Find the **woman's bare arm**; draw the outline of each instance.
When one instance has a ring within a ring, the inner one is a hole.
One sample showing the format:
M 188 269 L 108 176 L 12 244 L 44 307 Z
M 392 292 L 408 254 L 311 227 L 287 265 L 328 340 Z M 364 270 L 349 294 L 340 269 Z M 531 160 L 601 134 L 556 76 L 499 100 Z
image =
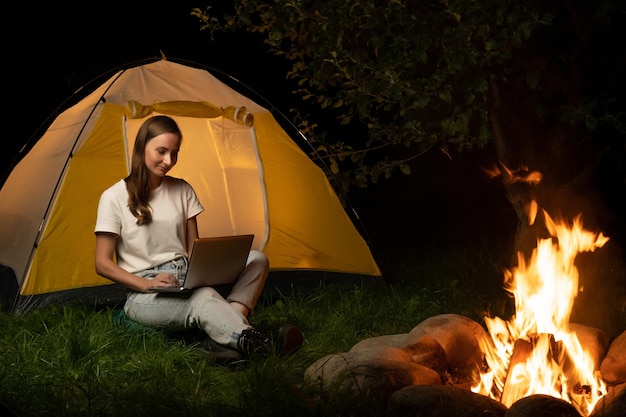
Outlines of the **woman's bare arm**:
M 178 282 L 174 276 L 170 274 L 160 274 L 151 280 L 130 273 L 119 266 L 114 260 L 117 235 L 110 233 L 96 233 L 95 264 L 96 272 L 100 275 L 124 286 L 132 290 L 142 292 L 147 292 L 150 287 L 160 286 L 177 285 Z
M 191 251 L 193 247 L 195 239 L 198 238 L 199 235 L 196 216 L 188 219 L 186 225 L 186 235 L 187 255 L 188 259 L 191 254 Z

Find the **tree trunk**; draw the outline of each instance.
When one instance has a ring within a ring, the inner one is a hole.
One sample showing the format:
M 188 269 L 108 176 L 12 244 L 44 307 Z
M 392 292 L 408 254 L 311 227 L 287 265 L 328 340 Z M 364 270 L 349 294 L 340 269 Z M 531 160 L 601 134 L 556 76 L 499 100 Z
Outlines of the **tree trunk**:
M 530 132 L 526 131 L 530 123 L 520 120 L 521 114 L 516 112 L 512 103 L 507 95 L 503 94 L 501 86 L 497 80 L 492 75 L 490 82 L 489 116 L 492 132 L 492 137 L 502 174 L 500 178 L 504 186 L 507 199 L 511 204 L 517 216 L 518 224 L 514 240 L 513 251 L 511 261 L 513 265 L 517 261 L 518 252 L 528 254 L 536 244 L 536 232 L 533 227 L 534 222 L 529 217 L 529 210 L 534 199 L 534 185 L 523 180 L 516 172 L 523 169 L 526 164 L 534 163 L 528 160 L 530 148 L 523 149 L 518 143 L 530 143 Z
M 493 142 L 502 174 L 500 179 L 504 185 L 506 196 L 516 213 L 518 222 L 513 249 L 512 264 L 517 263 L 517 254 L 521 252 L 527 258 L 537 245 L 537 240 L 549 236 L 545 227 L 544 210 L 551 218 L 571 222 L 573 218 L 580 214 L 584 215 L 584 225 L 597 230 L 599 219 L 606 217 L 605 207 L 593 183 L 593 176 L 600 161 L 600 152 L 588 148 L 581 139 L 583 135 L 579 129 L 564 122 L 555 121 L 551 123 L 540 119 L 531 107 L 532 100 L 518 99 L 524 94 L 492 76 L 490 82 L 489 117 L 491 125 Z M 529 216 L 529 209 L 534 202 L 537 209 L 536 218 Z M 530 181 L 533 172 L 541 174 L 541 180 L 536 183 Z

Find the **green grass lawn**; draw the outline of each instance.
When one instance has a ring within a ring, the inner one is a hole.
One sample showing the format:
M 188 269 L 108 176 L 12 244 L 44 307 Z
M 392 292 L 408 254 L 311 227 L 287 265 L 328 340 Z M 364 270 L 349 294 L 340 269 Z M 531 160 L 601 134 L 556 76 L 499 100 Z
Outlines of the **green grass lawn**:
M 298 325 L 305 335 L 305 347 L 290 358 L 257 358 L 244 363 L 225 366 L 208 361 L 195 347 L 193 340 L 182 335 L 114 325 L 112 308 L 76 305 L 47 307 L 22 315 L 0 314 L 2 333 L 0 340 L 0 403 L 16 416 L 257 416 L 325 416 L 344 415 L 332 404 L 315 397 L 303 382 L 303 373 L 315 360 L 332 353 L 345 352 L 358 341 L 374 336 L 407 332 L 428 317 L 446 313 L 462 314 L 480 322 L 485 312 L 503 317 L 510 308 L 510 301 L 502 289 L 502 267 L 494 254 L 483 246 L 475 249 L 435 251 L 429 250 L 397 255 L 397 261 L 384 264 L 385 279 L 359 279 L 328 276 L 301 286 L 295 282 L 267 292 L 250 321 L 256 325 L 275 325 L 286 322 Z M 622 327 L 626 321 L 622 311 L 617 317 Z

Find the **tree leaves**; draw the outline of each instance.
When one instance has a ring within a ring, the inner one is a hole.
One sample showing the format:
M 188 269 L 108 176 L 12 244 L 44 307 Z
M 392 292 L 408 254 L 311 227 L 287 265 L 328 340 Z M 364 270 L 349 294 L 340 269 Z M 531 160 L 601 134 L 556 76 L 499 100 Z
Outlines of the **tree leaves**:
M 587 6 L 576 1 L 564 4 L 559 0 L 532 0 L 520 3 L 514 0 L 484 0 L 478 3 L 459 0 L 396 0 L 383 2 L 372 0 L 331 0 L 323 2 L 308 0 L 234 0 L 232 12 L 212 15 L 214 9 L 193 10 L 203 29 L 261 32 L 271 52 L 286 58 L 293 64 L 286 76 L 298 84 L 297 92 L 305 102 L 313 103 L 336 118 L 341 126 L 367 127 L 367 135 L 350 138 L 321 135 L 314 129 L 310 129 L 312 142 L 323 141 L 332 172 L 348 175 L 358 187 L 394 172 L 410 173 L 409 162 L 437 144 L 460 151 L 485 146 L 492 136 L 488 116 L 490 99 L 489 76 L 512 87 L 525 99 L 527 92 L 541 91 L 546 80 L 546 62 L 563 63 L 571 58 L 571 46 L 563 40 L 566 35 L 576 30 L 574 16 Z M 600 22 L 610 22 L 615 0 L 601 0 L 594 10 Z M 588 128 L 596 127 L 598 118 L 586 117 Z M 554 48 L 544 47 L 546 40 L 556 40 Z M 346 152 L 353 152 L 357 158 L 342 158 Z M 537 102 L 537 109 L 550 107 Z

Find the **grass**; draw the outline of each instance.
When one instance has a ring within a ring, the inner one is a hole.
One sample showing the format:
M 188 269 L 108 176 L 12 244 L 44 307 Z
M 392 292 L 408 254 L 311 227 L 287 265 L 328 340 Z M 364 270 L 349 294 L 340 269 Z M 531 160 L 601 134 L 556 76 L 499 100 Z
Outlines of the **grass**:
M 314 393 L 303 384 L 303 375 L 308 366 L 325 355 L 346 351 L 357 342 L 369 337 L 407 332 L 428 317 L 445 313 L 461 314 L 480 321 L 486 310 L 501 317 L 509 304 L 501 288 L 503 271 L 485 246 L 476 249 L 456 251 L 421 251 L 417 253 L 395 254 L 398 261 L 384 265 L 386 280 L 323 279 L 304 289 L 295 285 L 263 297 L 251 322 L 264 324 L 293 323 L 301 327 L 306 339 L 304 348 L 289 358 L 257 358 L 245 364 L 223 366 L 207 361 L 187 338 L 142 328 L 127 328 L 113 325 L 112 309 L 81 305 L 51 306 L 17 316 L 1 313 L 0 361 L 0 402 L 16 416 L 179 416 L 333 416 L 346 415 L 340 406 L 314 398 Z

